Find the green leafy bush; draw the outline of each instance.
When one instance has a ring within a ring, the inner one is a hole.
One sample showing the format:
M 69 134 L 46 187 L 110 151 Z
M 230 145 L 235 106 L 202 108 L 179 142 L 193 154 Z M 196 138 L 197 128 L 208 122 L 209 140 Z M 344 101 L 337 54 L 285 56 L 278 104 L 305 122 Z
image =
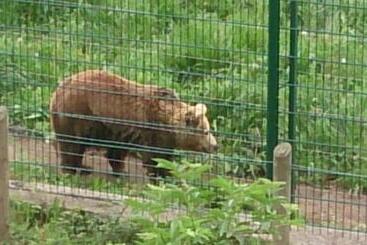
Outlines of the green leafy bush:
M 66 210 L 57 201 L 49 207 L 15 201 L 11 201 L 11 207 L 10 218 L 11 244 L 106 244 L 117 243 L 122 244 L 126 243 L 128 244 L 135 239 L 136 227 L 132 226 L 129 222 L 123 221 L 118 218 L 103 218 L 81 210 Z
M 290 219 L 290 214 L 297 210 L 295 206 L 287 204 L 285 199 L 275 194 L 282 187 L 282 183 L 272 182 L 261 178 L 253 184 L 243 184 L 221 177 L 214 177 L 205 184 L 201 182 L 203 175 L 207 174 L 210 168 L 206 165 L 185 163 L 179 164 L 159 159 L 158 167 L 169 169 L 173 177 L 169 182 L 161 182 L 159 186 L 149 185 L 144 194 L 144 200 L 130 199 L 126 203 L 134 210 L 136 215 L 133 220 L 143 229 L 138 233 L 138 244 L 245 244 L 261 242 L 261 236 L 254 237 L 254 234 L 274 234 L 273 221 L 285 224 L 299 224 L 300 218 Z M 280 205 L 285 206 L 288 214 L 284 215 L 277 213 L 274 207 Z

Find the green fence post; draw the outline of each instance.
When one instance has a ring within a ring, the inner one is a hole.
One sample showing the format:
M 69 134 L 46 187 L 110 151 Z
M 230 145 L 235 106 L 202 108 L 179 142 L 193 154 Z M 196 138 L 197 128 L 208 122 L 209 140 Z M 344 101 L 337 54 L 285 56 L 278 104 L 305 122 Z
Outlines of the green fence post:
M 272 164 L 273 156 L 273 151 L 277 144 L 278 138 L 278 108 L 279 100 L 278 102 L 279 90 L 279 47 L 280 25 L 280 4 L 279 0 L 269 0 L 268 27 L 268 65 L 267 108 L 267 159 L 266 174 L 267 178 L 272 179 L 273 175 L 273 168 Z
M 298 48 L 297 50 L 298 35 L 297 6 L 297 0 L 290 0 L 290 40 L 289 63 L 289 103 L 288 138 L 292 146 L 293 151 L 292 158 L 292 162 L 294 162 L 296 145 L 295 143 L 296 135 L 296 121 L 297 103 L 296 105 L 297 99 L 297 56 Z M 292 170 L 291 187 L 291 201 L 293 202 L 294 197 L 293 196 L 295 184 L 295 176 Z

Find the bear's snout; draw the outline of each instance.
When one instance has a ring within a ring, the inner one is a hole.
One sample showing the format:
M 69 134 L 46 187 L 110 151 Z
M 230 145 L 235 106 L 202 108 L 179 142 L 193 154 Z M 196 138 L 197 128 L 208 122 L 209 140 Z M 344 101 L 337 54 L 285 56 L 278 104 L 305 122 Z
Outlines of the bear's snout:
M 210 153 L 214 153 L 218 151 L 219 147 L 219 146 L 216 139 L 213 135 L 210 134 L 209 137 L 207 147 L 204 147 L 207 149 L 203 149 L 207 152 Z
M 214 153 L 218 151 L 219 147 L 220 146 L 216 143 L 214 144 L 212 144 L 210 145 L 208 150 L 206 150 L 210 153 Z
M 212 146 L 214 152 L 217 152 L 219 149 L 219 145 L 218 144 L 214 144 L 216 145 Z

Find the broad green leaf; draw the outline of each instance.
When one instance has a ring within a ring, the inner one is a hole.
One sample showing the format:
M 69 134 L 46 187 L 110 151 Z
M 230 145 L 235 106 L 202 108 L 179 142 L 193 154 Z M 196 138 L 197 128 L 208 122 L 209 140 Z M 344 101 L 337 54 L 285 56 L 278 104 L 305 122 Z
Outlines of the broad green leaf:
M 210 184 L 214 186 L 222 189 L 227 192 L 233 191 L 232 190 L 233 186 L 230 181 L 222 177 L 217 177 L 217 178 L 210 180 Z
M 152 159 L 157 162 L 158 162 L 157 167 L 167 169 L 167 170 L 171 170 L 173 171 L 177 169 L 177 164 L 171 161 L 165 159 L 155 158 L 156 159 Z

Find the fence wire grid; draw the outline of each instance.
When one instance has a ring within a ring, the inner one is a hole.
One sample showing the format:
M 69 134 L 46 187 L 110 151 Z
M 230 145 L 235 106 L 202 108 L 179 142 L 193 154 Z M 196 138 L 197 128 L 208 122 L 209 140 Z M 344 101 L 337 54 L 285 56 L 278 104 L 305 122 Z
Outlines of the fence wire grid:
M 151 156 L 211 164 L 213 168 L 211 174 L 232 176 L 242 182 L 269 175 L 271 164 L 271 150 L 278 141 L 290 141 L 294 148 L 292 200 L 300 205 L 301 210 L 309 225 L 367 233 L 367 144 L 365 135 L 367 114 L 367 93 L 364 79 L 366 63 L 365 32 L 367 6 L 364 0 L 285 1 L 225 0 L 190 1 L 168 0 L 153 1 L 117 0 L 2 0 L 0 6 L 0 101 L 9 109 L 10 127 L 11 179 L 67 187 L 75 187 L 117 194 L 129 194 L 140 185 L 154 179 L 159 172 L 151 161 Z M 65 127 L 53 131 L 49 118 L 69 120 Z M 81 172 L 79 174 L 62 174 L 59 169 Z M 196 120 L 186 120 L 190 109 Z M 207 149 L 215 145 L 213 139 L 218 143 L 218 151 Z M 207 117 L 210 124 L 210 132 L 204 125 Z M 55 139 L 60 143 L 58 153 L 54 145 Z M 207 113 L 197 113 L 203 110 L 203 103 L 207 109 Z M 121 82 L 127 86 L 116 86 Z M 179 139 L 178 134 L 187 135 Z

